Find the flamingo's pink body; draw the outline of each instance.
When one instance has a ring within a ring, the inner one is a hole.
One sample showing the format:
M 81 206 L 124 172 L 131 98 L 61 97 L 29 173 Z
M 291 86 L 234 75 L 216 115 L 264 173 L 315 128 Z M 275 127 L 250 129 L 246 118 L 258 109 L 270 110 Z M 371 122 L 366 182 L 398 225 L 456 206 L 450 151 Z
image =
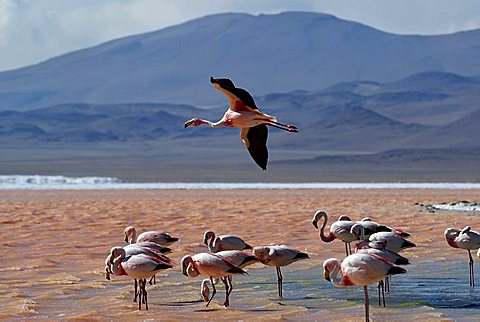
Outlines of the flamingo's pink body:
M 129 225 L 124 231 L 125 241 L 131 244 L 135 243 L 148 242 L 152 242 L 164 246 L 168 246 L 177 241 L 179 238 L 173 237 L 169 234 L 165 232 L 155 231 L 148 231 L 142 233 L 137 237 L 135 228 Z
M 389 275 L 401 274 L 407 272 L 402 267 L 395 266 L 386 260 L 378 256 L 370 254 L 364 254 L 357 253 L 348 256 L 341 262 L 334 258 L 330 258 L 323 263 L 324 273 L 324 278 L 331 282 L 338 287 L 356 286 L 354 285 L 364 286 L 365 300 L 365 318 L 367 322 L 369 319 L 369 303 L 367 286 L 373 283 L 377 283 L 385 277 Z
M 201 275 L 208 277 L 212 283 L 213 291 L 212 296 L 207 303 L 207 307 L 215 295 L 216 291 L 213 279 L 216 278 L 220 278 L 224 282 L 226 289 L 226 298 L 224 304 L 227 308 L 229 305 L 229 296 L 233 288 L 230 281 L 227 277 L 232 275 L 247 274 L 244 270 L 234 264 L 229 260 L 216 254 L 204 253 L 200 253 L 192 256 L 187 255 L 183 257 L 181 262 L 182 268 L 182 273 L 187 276 L 194 277 Z
M 280 298 L 284 297 L 283 296 L 283 278 L 280 267 L 285 266 L 297 261 L 309 258 L 307 254 L 292 248 L 290 248 L 284 245 L 277 245 L 273 246 L 259 246 L 254 248 L 253 251 L 254 255 L 258 258 L 260 262 L 268 266 L 276 266 L 277 277 L 278 293 Z
M 318 229 L 318 221 L 323 218 L 325 220 L 319 230 L 319 235 L 322 241 L 327 243 L 332 241 L 337 238 L 341 240 L 345 243 L 345 249 L 347 257 L 351 252 L 350 243 L 358 238 L 350 232 L 351 229 L 355 222 L 350 220 L 350 218 L 344 215 L 340 216 L 339 220 L 331 224 L 328 236 L 325 235 L 324 230 L 328 220 L 328 215 L 323 211 L 318 210 L 315 214 L 311 223 Z
M 146 286 L 146 279 L 151 277 L 161 271 L 172 267 L 170 260 L 164 256 L 150 256 L 146 254 L 127 255 L 125 249 L 121 247 L 114 247 L 111 251 L 110 258 L 112 266 L 112 273 L 117 276 L 127 276 L 136 280 L 139 279 L 140 289 L 139 310 L 141 310 L 142 298 L 148 311 L 148 304 Z
M 215 236 L 215 233 L 212 231 L 208 231 L 204 233 L 204 244 L 208 246 L 210 252 L 216 253 L 220 251 L 233 250 L 237 250 L 252 249 L 252 247 L 246 243 L 240 238 L 236 236 L 230 235 L 223 235 Z
M 379 233 L 372 234 L 369 238 L 370 241 L 375 242 L 380 242 L 385 243 L 387 249 L 396 253 L 398 253 L 408 248 L 416 247 L 415 244 L 403 238 L 399 235 L 393 232 L 377 232 Z
M 474 263 L 473 258 L 471 254 L 471 250 L 475 250 L 480 248 L 480 233 L 472 230 L 468 225 L 462 230 L 451 228 L 447 228 L 444 233 L 447 242 L 451 247 L 456 248 L 466 249 L 469 254 L 469 266 L 470 282 L 470 286 L 475 286 L 474 271 Z

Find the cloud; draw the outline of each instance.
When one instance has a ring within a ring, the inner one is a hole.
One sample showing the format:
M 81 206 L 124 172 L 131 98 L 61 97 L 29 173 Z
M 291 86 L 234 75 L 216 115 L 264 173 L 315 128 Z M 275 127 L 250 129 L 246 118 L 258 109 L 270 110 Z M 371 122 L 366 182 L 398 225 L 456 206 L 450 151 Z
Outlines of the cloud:
M 435 34 L 452 32 L 480 27 L 480 2 L 476 0 L 406 0 L 402 1 L 390 0 L 346 0 L 342 1 L 320 0 L 214 0 L 174 0 L 101 0 L 0 0 L 0 70 L 10 69 L 39 62 L 48 58 L 70 51 L 92 46 L 111 39 L 158 29 L 209 14 L 222 12 L 275 13 L 291 10 L 312 11 L 330 13 L 342 18 L 361 22 L 383 30 L 398 33 Z

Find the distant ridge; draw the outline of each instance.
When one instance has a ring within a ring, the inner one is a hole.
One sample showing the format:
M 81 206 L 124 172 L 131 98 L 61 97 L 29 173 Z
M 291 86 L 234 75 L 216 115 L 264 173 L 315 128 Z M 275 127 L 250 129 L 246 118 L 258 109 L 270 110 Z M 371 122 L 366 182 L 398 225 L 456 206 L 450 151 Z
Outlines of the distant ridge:
M 35 65 L 0 73 L 0 110 L 25 110 L 73 102 L 95 104 L 154 102 L 184 103 L 199 106 L 209 106 L 223 103 L 223 97 L 211 89 L 208 79 L 211 75 L 218 77 L 226 76 L 231 78 L 240 86 L 259 96 L 274 92 L 279 93 L 297 90 L 315 91 L 339 82 L 366 81 L 390 82 L 420 72 L 447 72 L 471 77 L 480 75 L 480 30 L 435 36 L 414 36 L 390 34 L 355 22 L 343 20 L 330 15 L 305 12 L 287 12 L 279 14 L 257 16 L 232 13 L 208 16 L 156 31 L 122 38 L 53 58 Z M 424 74 L 432 79 L 419 79 L 423 83 L 435 84 L 438 74 Z M 363 87 L 375 87 L 375 83 L 357 83 Z M 406 81 L 417 90 L 414 79 Z

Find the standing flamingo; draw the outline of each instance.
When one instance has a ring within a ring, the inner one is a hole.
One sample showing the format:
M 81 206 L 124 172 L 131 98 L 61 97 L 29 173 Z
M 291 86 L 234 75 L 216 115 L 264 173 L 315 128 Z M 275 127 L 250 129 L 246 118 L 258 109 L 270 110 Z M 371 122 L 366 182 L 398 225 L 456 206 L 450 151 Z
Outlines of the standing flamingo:
M 214 128 L 221 127 L 234 127 L 241 128 L 240 136 L 244 144 L 254 161 L 264 170 L 267 168 L 268 152 L 266 144 L 268 135 L 267 125 L 294 133 L 298 132 L 296 126 L 279 123 L 275 117 L 259 112 L 252 96 L 245 90 L 241 88 L 237 88 L 230 79 L 215 79 L 211 76 L 210 82 L 216 89 L 226 96 L 229 102 L 229 108 L 225 113 L 222 119 L 214 123 L 210 121 L 197 118 L 193 118 L 184 124 L 185 128 L 189 126 L 194 126 L 207 125 Z
M 125 228 L 124 233 L 125 242 L 132 244 L 134 243 L 147 242 L 153 242 L 163 246 L 168 246 L 177 241 L 179 238 L 173 237 L 169 234 L 165 232 L 155 231 L 147 231 L 142 233 L 137 237 L 135 228 L 131 226 Z
M 128 244 L 143 243 L 148 242 L 157 244 L 161 246 L 168 246 L 177 241 L 178 241 L 178 238 L 170 236 L 169 234 L 165 232 L 153 231 L 149 231 L 141 233 L 137 239 L 136 233 L 136 229 L 131 226 L 127 226 L 124 231 L 124 236 L 125 242 L 130 243 Z M 152 280 L 155 285 L 156 279 L 155 275 L 150 279 L 149 283 L 152 284 Z
M 125 275 L 131 278 L 138 280 L 140 288 L 139 295 L 139 309 L 140 311 L 142 302 L 145 303 L 146 310 L 148 310 L 148 303 L 146 287 L 146 279 L 151 277 L 161 271 L 173 267 L 170 260 L 167 258 L 163 260 L 143 254 L 127 256 L 124 248 L 120 247 L 114 247 L 111 251 L 111 256 L 112 274 L 119 276 Z
M 408 259 L 390 250 L 386 249 L 386 243 L 380 241 L 370 242 L 366 239 L 365 241 L 364 228 L 362 225 L 355 224 L 351 229 L 352 234 L 361 236 L 359 238 L 360 242 L 356 244 L 354 249 L 355 253 L 372 254 L 380 257 L 394 264 L 399 265 L 406 265 L 410 264 Z M 383 299 L 383 306 L 386 307 L 385 298 L 385 288 L 387 288 L 387 292 L 389 292 L 389 275 L 385 279 L 385 284 L 383 280 L 378 281 L 378 302 L 381 307 L 381 299 Z
M 227 259 L 237 266 L 243 269 L 244 268 L 257 262 L 258 262 L 257 257 L 238 250 L 230 250 L 226 251 L 222 251 L 215 253 L 217 255 Z M 205 302 L 208 302 L 209 298 L 210 291 L 208 287 L 209 279 L 203 279 L 201 286 L 201 295 Z M 217 280 L 215 278 L 213 283 L 217 284 Z M 231 276 L 229 276 L 230 281 L 231 283 Z
M 204 244 L 208 246 L 210 252 L 215 253 L 226 250 L 237 250 L 252 249 L 252 247 L 246 243 L 240 238 L 236 236 L 230 235 L 223 235 L 215 236 L 215 233 L 212 231 L 208 231 L 204 233 Z
M 400 267 L 394 265 L 382 258 L 378 256 L 370 254 L 353 254 L 348 256 L 341 262 L 335 258 L 330 258 L 323 263 L 324 273 L 324 278 L 338 287 L 344 287 L 358 285 L 364 287 L 365 305 L 365 320 L 369 322 L 369 308 L 368 285 L 376 283 L 389 275 L 401 274 L 406 273 L 406 270 Z
M 277 245 L 273 246 L 263 246 L 255 247 L 253 250 L 254 255 L 258 258 L 261 263 L 268 266 L 276 266 L 277 277 L 278 293 L 280 298 L 284 297 L 283 296 L 283 278 L 280 267 L 288 265 L 299 260 L 305 259 L 309 258 L 308 254 L 299 251 L 295 249 L 289 248 L 285 245 Z
M 313 226 L 318 229 L 318 221 L 323 218 L 324 222 L 319 230 L 319 235 L 322 241 L 328 243 L 332 241 L 337 238 L 341 240 L 345 243 L 345 251 L 347 257 L 351 252 L 351 248 L 350 243 L 358 238 L 349 232 L 355 223 L 356 222 L 351 221 L 350 218 L 344 215 L 340 216 L 339 220 L 331 224 L 330 227 L 329 235 L 325 237 L 324 229 L 327 224 L 328 218 L 326 212 L 320 210 L 315 213 L 312 222 Z
M 208 307 L 216 293 L 215 285 L 213 279 L 216 278 L 220 278 L 225 286 L 226 292 L 226 296 L 224 304 L 225 308 L 229 306 L 229 297 L 234 287 L 228 277 L 235 274 L 247 274 L 244 270 L 234 264 L 229 260 L 215 254 L 205 253 L 200 253 L 192 256 L 188 255 L 183 257 L 181 261 L 182 269 L 182 273 L 186 276 L 194 277 L 199 275 L 203 275 L 209 278 L 213 289 L 213 294 L 205 306 Z
M 471 250 L 480 249 L 480 233 L 473 231 L 468 225 L 462 230 L 451 228 L 447 228 L 444 233 L 448 244 L 454 248 L 459 248 L 468 250 L 469 258 L 469 264 L 470 284 L 471 288 L 475 286 L 474 273 L 474 263 L 473 258 L 471 254 Z
M 385 243 L 387 249 L 396 253 L 398 253 L 408 248 L 416 247 L 415 244 L 403 238 L 395 232 L 377 232 L 379 233 L 372 234 L 369 238 L 370 241 L 375 242 L 377 241 Z

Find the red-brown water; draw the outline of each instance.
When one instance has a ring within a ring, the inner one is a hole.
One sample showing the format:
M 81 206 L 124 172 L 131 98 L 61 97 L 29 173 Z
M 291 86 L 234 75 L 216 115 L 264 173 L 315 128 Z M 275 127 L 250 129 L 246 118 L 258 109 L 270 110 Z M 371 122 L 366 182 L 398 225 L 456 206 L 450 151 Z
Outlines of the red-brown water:
M 336 241 L 326 244 L 319 240 L 317 231 L 310 223 L 316 209 L 323 209 L 335 219 L 343 212 L 356 220 L 368 216 L 380 222 L 405 229 L 414 236 L 410 239 L 419 246 L 403 254 L 412 260 L 407 274 L 394 277 L 386 308 L 376 306 L 376 287 L 370 287 L 372 319 L 397 321 L 414 320 L 436 321 L 444 319 L 477 320 L 480 315 L 480 273 L 477 290 L 468 288 L 468 256 L 466 251 L 449 247 L 442 236 L 446 227 L 463 228 L 466 224 L 480 230 L 480 217 L 464 213 L 443 212 L 429 213 L 415 203 L 429 203 L 464 200 L 479 200 L 479 190 L 317 190 L 165 191 L 152 191 L 2 191 L 0 202 L 0 319 L 29 318 L 50 319 L 111 320 L 170 320 L 203 319 L 250 320 L 257 318 L 264 320 L 280 319 L 293 320 L 363 320 L 363 290 L 359 288 L 338 289 L 322 278 L 322 262 L 329 257 L 344 258 L 343 243 Z M 251 268 L 248 276 L 235 277 L 230 309 L 221 307 L 224 297 L 222 286 L 208 309 L 201 300 L 199 289 L 201 278 L 188 278 L 181 275 L 179 263 L 182 256 L 207 250 L 202 242 L 203 232 L 209 229 L 221 234 L 234 233 L 253 245 L 284 243 L 310 254 L 311 260 L 298 262 L 284 268 L 284 300 L 277 299 L 275 269 L 258 265 Z M 178 264 L 157 279 L 157 285 L 147 286 L 150 311 L 138 311 L 133 299 L 133 282 L 125 277 L 116 277 L 110 282 L 105 279 L 103 270 L 105 258 L 112 246 L 123 245 L 123 228 L 132 224 L 139 230 L 164 230 L 181 239 L 171 246 L 175 252 L 170 256 Z

